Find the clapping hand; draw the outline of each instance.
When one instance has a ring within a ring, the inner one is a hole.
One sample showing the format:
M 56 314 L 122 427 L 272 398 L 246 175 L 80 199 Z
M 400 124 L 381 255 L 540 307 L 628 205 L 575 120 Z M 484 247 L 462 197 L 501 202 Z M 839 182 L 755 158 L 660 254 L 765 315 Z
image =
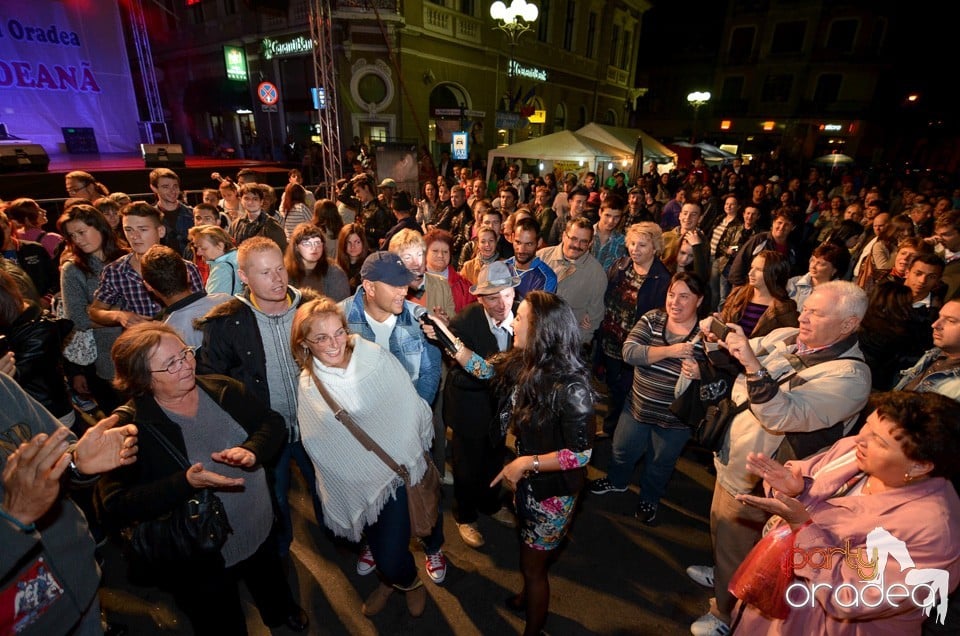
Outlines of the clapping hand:
M 803 503 L 794 497 L 803 491 L 803 479 L 798 473 L 759 453 L 749 453 L 747 463 L 747 470 L 764 478 L 774 490 L 772 497 L 762 497 L 744 494 L 736 495 L 736 499 L 742 503 L 781 517 L 795 530 L 810 519 L 810 515 Z
M 86 475 L 100 474 L 121 466 L 131 464 L 136 461 L 138 446 L 137 427 L 133 424 L 116 427 L 119 420 L 118 415 L 111 415 L 87 430 L 77 443 L 73 453 L 73 458 L 78 471 Z

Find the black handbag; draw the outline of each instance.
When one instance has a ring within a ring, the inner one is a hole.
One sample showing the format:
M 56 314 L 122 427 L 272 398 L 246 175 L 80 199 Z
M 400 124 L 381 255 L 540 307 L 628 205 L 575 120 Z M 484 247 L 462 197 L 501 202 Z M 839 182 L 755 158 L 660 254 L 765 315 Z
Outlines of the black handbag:
M 154 520 L 138 522 L 124 531 L 133 552 L 145 562 L 154 563 L 189 560 L 219 552 L 232 530 L 222 501 L 210 488 L 204 488 L 178 507 Z M 140 432 L 148 431 L 173 458 L 186 470 L 190 465 L 187 459 L 158 431 L 151 426 L 139 424 Z

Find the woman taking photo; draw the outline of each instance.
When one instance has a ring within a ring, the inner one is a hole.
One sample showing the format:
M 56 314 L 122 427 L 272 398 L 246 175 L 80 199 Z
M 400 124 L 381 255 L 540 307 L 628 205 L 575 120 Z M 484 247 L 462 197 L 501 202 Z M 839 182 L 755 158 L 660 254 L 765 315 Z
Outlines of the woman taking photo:
M 704 360 L 703 348 L 698 321 L 698 310 L 704 297 L 704 284 L 698 276 L 680 271 L 671 278 L 664 309 L 655 309 L 645 314 L 627 336 L 622 349 L 624 362 L 637 369 L 627 407 L 623 409 L 614 434 L 612 456 L 607 478 L 596 479 L 590 486 L 590 491 L 595 494 L 626 491 L 637 462 L 646 457 L 640 479 L 640 497 L 636 517 L 645 524 L 653 524 L 656 518 L 658 506 L 678 458 L 693 430 L 668 409 L 674 398 L 674 391 L 686 361 Z
M 339 418 L 316 385 L 320 384 L 349 416 L 395 463 L 408 468 L 412 485 L 420 482 L 428 468 L 428 453 L 433 436 L 432 413 L 428 404 L 418 396 L 406 370 L 390 352 L 355 334 L 348 334 L 345 314 L 330 298 L 321 298 L 303 304 L 296 312 L 292 328 L 292 352 L 302 370 L 298 391 L 298 414 L 302 443 L 315 468 L 323 510 L 323 521 L 334 534 L 356 542 L 364 535 L 377 565 L 380 584 L 363 604 L 362 613 L 370 617 L 382 611 L 395 589 L 405 592 L 408 611 L 415 618 L 424 612 L 427 596 L 408 545 L 411 537 L 406 486 L 396 473 L 373 452 L 368 451 Z M 424 540 L 428 573 L 432 574 L 433 560 L 442 561 L 445 576 L 445 560 L 440 550 L 443 541 L 442 516 L 438 516 L 433 533 Z
M 508 608 L 526 613 L 525 636 L 539 635 L 547 620 L 550 591 L 548 569 L 568 531 L 578 496 L 583 487 L 591 451 L 595 394 L 591 388 L 589 368 L 580 357 L 579 327 L 567 302 L 555 294 L 533 290 L 519 305 L 513 324 L 513 348 L 486 361 L 455 339 L 456 351 L 450 352 L 464 369 L 480 379 L 492 379 L 501 404 L 500 420 L 515 433 L 517 458 L 505 466 L 490 485 L 502 483 L 515 492 L 514 499 L 520 533 L 520 566 L 524 589 L 507 599 Z M 430 326 L 424 330 L 431 336 Z
M 873 410 L 859 434 L 839 440 L 827 450 L 808 459 L 781 464 L 758 452 L 748 455 L 747 470 L 763 478 L 765 496 L 737 495 L 740 502 L 777 516 L 795 532 L 791 589 L 801 601 L 805 593 L 814 597 L 800 608 L 791 608 L 786 619 L 770 619 L 754 606 L 741 603 L 737 611 L 743 613 L 735 632 L 746 634 L 829 634 L 841 636 L 867 634 L 919 634 L 926 616 L 952 631 L 947 614 L 949 586 L 960 576 L 960 545 L 953 539 L 960 530 L 960 499 L 949 480 L 956 476 L 960 451 L 960 418 L 956 402 L 939 394 L 900 391 L 875 395 Z M 843 558 L 816 561 L 813 553 L 828 549 L 866 556 L 871 561 L 858 568 Z
M 777 328 L 798 326 L 799 313 L 795 302 L 789 298 L 786 289 L 787 278 L 789 271 L 789 263 L 785 257 L 773 250 L 764 250 L 753 258 L 748 274 L 746 284 L 732 290 L 717 317 L 724 323 L 733 323 L 741 325 L 747 338 L 759 337 L 767 334 Z
M 213 489 L 222 501 L 232 530 L 221 550 L 192 558 L 149 563 L 149 571 L 189 618 L 196 634 L 246 634 L 246 624 L 237 585 L 243 579 L 267 627 L 285 626 L 303 632 L 308 625 L 307 615 L 296 605 L 271 538 L 274 504 L 265 466 L 269 466 L 284 442 L 286 430 L 282 417 L 262 404 L 238 382 L 224 376 L 196 376 L 194 352 L 171 327 L 150 321 L 128 328 L 117 340 L 113 349 L 117 388 L 132 399 L 121 410 L 121 418 L 136 422 L 139 430 L 138 462 L 105 475 L 98 485 L 104 520 L 118 530 L 140 521 L 154 520 L 180 507 L 202 489 Z M 185 470 L 160 441 L 160 435 L 189 460 L 190 467 Z
M 363 228 L 360 224 L 351 223 L 346 225 L 340 230 L 337 243 L 337 263 L 347 275 L 351 294 L 355 293 L 361 281 L 360 273 L 363 263 L 370 251 Z
M 238 274 L 237 251 L 232 238 L 226 231 L 217 226 L 205 225 L 191 228 L 188 234 L 197 254 L 205 260 L 209 268 L 209 273 L 205 286 L 205 290 L 208 294 L 217 293 L 226 293 L 232 295 L 242 292 L 243 284 Z
M 67 243 L 60 271 L 61 293 L 65 317 L 74 323 L 74 330 L 91 330 L 98 354 L 92 366 L 84 367 L 67 364 L 68 377 L 72 390 L 79 396 L 93 395 L 103 412 L 109 414 L 119 403 L 119 397 L 110 384 L 115 374 L 110 354 L 113 343 L 123 330 L 118 326 L 103 326 L 90 320 L 87 309 L 94 300 L 94 294 L 99 285 L 101 272 L 106 265 L 127 253 L 127 249 L 118 243 L 115 232 L 104 215 L 91 205 L 79 204 L 70 207 L 58 220 L 57 226 Z
M 284 257 L 284 263 L 289 276 L 289 284 L 299 288 L 309 288 L 329 297 L 338 302 L 351 295 L 349 282 L 346 273 L 336 264 L 325 257 L 324 231 L 319 227 L 310 223 L 302 223 L 294 229 Z

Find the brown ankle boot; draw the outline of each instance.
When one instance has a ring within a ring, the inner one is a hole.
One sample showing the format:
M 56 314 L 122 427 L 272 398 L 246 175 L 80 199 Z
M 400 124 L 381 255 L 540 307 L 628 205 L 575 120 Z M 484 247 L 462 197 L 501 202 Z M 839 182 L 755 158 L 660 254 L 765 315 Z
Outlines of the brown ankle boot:
M 427 599 L 427 592 L 421 581 L 418 580 L 416 585 L 413 589 L 409 589 L 405 592 L 408 611 L 412 617 L 417 618 L 421 616 L 424 612 Z
M 388 599 L 392 594 L 394 590 L 392 586 L 381 583 L 367 599 L 362 606 L 362 612 L 364 616 L 371 617 L 377 614 L 384 609 Z

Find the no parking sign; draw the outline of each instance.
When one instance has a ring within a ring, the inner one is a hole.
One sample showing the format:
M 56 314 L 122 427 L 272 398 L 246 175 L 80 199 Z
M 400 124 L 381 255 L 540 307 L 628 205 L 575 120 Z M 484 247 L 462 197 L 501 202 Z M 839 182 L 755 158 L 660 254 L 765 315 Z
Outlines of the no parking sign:
M 279 99 L 279 93 L 277 87 L 270 82 L 264 81 L 259 84 L 257 88 L 257 95 L 262 104 L 268 106 L 276 105 Z

